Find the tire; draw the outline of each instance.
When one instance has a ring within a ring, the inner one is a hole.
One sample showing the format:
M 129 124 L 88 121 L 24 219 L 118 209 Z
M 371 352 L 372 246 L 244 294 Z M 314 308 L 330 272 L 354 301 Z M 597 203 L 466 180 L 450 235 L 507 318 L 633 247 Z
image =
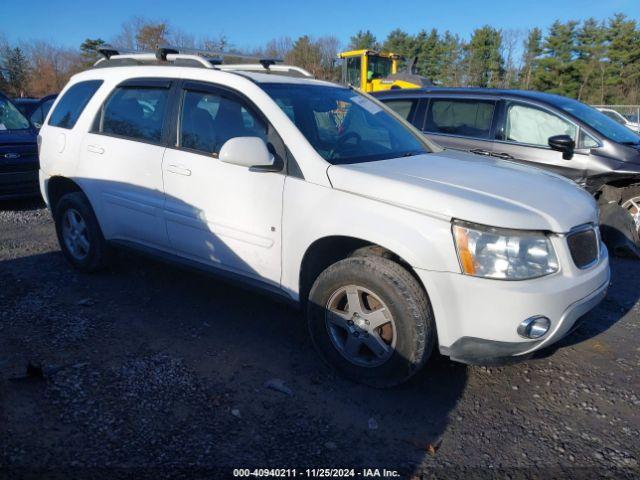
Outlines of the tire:
M 323 360 L 346 377 L 354 381 L 378 388 L 388 388 L 401 384 L 417 373 L 431 355 L 436 336 L 435 324 L 431 307 L 426 293 L 416 279 L 400 265 L 388 259 L 375 256 L 346 258 L 330 266 L 319 275 L 312 286 L 307 304 L 307 315 L 308 327 L 314 344 Z M 349 293 L 355 286 L 357 291 L 357 299 L 352 304 L 363 306 L 362 314 L 348 325 L 342 323 L 346 317 L 353 318 L 351 305 Z M 348 345 L 356 331 L 358 335 L 356 340 L 364 344 L 359 347 L 355 355 L 347 355 Z M 369 328 L 375 323 L 382 322 L 381 314 L 392 320 L 375 330 Z M 346 305 L 340 303 L 340 296 L 345 289 Z M 377 354 L 373 354 L 372 344 L 377 349 L 382 344 Z M 330 319 L 338 317 L 338 328 Z M 370 326 L 367 318 L 373 319 Z M 381 342 L 385 341 L 387 349 Z
M 622 195 L 621 206 L 627 210 L 632 216 L 634 220 L 637 235 L 636 236 L 636 244 L 640 249 L 640 185 L 633 186 L 623 189 Z
M 79 271 L 87 273 L 102 269 L 108 264 L 110 253 L 109 246 L 105 240 L 94 212 L 86 196 L 80 192 L 72 192 L 63 196 L 54 207 L 54 218 L 57 236 L 62 253 L 70 264 Z M 73 222 L 69 217 L 74 217 L 77 227 L 70 227 L 75 233 L 69 233 L 70 226 Z M 79 247 L 74 252 L 74 246 Z

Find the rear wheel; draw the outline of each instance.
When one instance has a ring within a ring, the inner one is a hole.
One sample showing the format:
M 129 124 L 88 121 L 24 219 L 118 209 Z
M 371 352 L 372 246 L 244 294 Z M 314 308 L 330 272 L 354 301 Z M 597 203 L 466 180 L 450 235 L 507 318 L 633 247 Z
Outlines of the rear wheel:
M 109 248 L 103 236 L 99 225 L 89 201 L 82 192 L 73 192 L 63 196 L 54 207 L 54 218 L 58 240 L 62 251 L 67 260 L 77 269 L 84 272 L 89 272 L 101 269 L 108 263 L 109 253 Z
M 311 290 L 307 307 L 308 326 L 315 346 L 324 360 L 350 379 L 376 387 L 390 387 L 404 382 L 419 370 L 431 354 L 435 338 L 435 329 L 431 308 L 426 294 L 416 279 L 400 265 L 388 259 L 374 256 L 347 258 L 332 265 L 319 275 Z

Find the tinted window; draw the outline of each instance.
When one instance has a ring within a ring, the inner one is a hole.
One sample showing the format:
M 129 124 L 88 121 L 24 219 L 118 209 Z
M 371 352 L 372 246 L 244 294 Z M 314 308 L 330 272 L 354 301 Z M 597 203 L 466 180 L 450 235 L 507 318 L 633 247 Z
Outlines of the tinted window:
M 403 118 L 410 121 L 410 120 L 414 113 L 418 100 L 399 100 L 393 100 L 385 101 L 385 103 Z
M 330 86 L 279 84 L 270 84 L 264 83 L 262 87 L 291 119 L 313 147 L 324 159 L 334 164 L 365 162 L 425 153 L 429 151 L 427 144 L 420 136 L 415 134 L 377 103 L 351 89 Z
M 435 99 L 431 100 L 427 113 L 425 126 L 425 130 L 429 132 L 464 136 L 478 138 L 489 138 L 494 109 L 494 102 L 478 100 L 465 100 Z
M 87 104 L 103 82 L 100 80 L 93 80 L 78 83 L 69 88 L 58 103 L 49 120 L 49 125 L 69 129 L 73 128 L 76 122 Z
M 3 97 L 0 97 L 0 132 L 10 130 L 17 130 L 26 129 L 30 126 L 28 121 L 16 107 L 7 99 Z
M 509 104 L 505 125 L 504 139 L 508 141 L 533 145 L 548 147 L 548 141 L 549 137 L 557 135 L 567 135 L 576 140 L 577 129 L 575 125 L 567 121 L 552 113 L 530 106 L 518 104 Z
M 165 88 L 135 87 L 121 87 L 116 89 L 104 105 L 98 132 L 153 142 L 160 142 L 162 135 L 162 129 L 169 90 Z
M 184 93 L 180 125 L 179 146 L 204 152 L 208 154 L 217 153 L 225 142 L 231 138 L 243 136 L 260 137 L 267 142 L 267 127 L 264 122 L 247 107 L 243 101 L 234 97 L 212 93 L 187 91 Z

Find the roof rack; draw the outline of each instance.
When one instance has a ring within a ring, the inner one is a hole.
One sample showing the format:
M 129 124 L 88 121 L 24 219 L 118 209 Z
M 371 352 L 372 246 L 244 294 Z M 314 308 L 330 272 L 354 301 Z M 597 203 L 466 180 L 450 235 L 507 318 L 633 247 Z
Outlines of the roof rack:
M 103 57 L 94 64 L 95 67 L 119 66 L 128 65 L 155 64 L 169 62 L 182 66 L 194 66 L 202 68 L 216 69 L 226 71 L 237 71 L 271 73 L 271 72 L 286 75 L 309 77 L 314 77 L 309 72 L 299 67 L 287 65 L 279 65 L 283 60 L 275 58 L 262 58 L 255 56 L 225 52 L 218 52 L 169 46 L 158 47 L 155 52 L 142 52 L 119 48 L 108 45 L 104 45 L 97 49 Z M 256 63 L 240 63 L 234 64 L 224 63 L 225 58 L 256 61 Z

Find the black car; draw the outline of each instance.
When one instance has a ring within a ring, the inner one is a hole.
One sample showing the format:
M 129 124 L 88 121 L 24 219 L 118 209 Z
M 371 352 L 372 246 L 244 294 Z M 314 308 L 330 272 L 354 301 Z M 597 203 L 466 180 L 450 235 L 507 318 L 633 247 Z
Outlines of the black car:
M 37 133 L 35 128 L 10 100 L 0 93 L 0 199 L 30 196 L 39 194 L 38 172 L 39 168 L 37 144 Z
M 640 136 L 614 121 L 596 109 L 568 97 L 531 91 L 465 88 L 450 88 L 435 87 L 423 89 L 392 90 L 374 94 L 410 122 L 432 140 L 446 148 L 468 151 L 481 156 L 490 156 L 547 169 L 574 180 L 595 196 L 600 204 L 603 233 L 610 246 L 625 248 L 632 242 L 640 248 Z
M 57 94 L 52 94 L 39 99 L 33 98 L 17 98 L 13 100 L 14 104 L 29 121 L 38 129 L 41 127 L 47 115 L 57 96 Z

